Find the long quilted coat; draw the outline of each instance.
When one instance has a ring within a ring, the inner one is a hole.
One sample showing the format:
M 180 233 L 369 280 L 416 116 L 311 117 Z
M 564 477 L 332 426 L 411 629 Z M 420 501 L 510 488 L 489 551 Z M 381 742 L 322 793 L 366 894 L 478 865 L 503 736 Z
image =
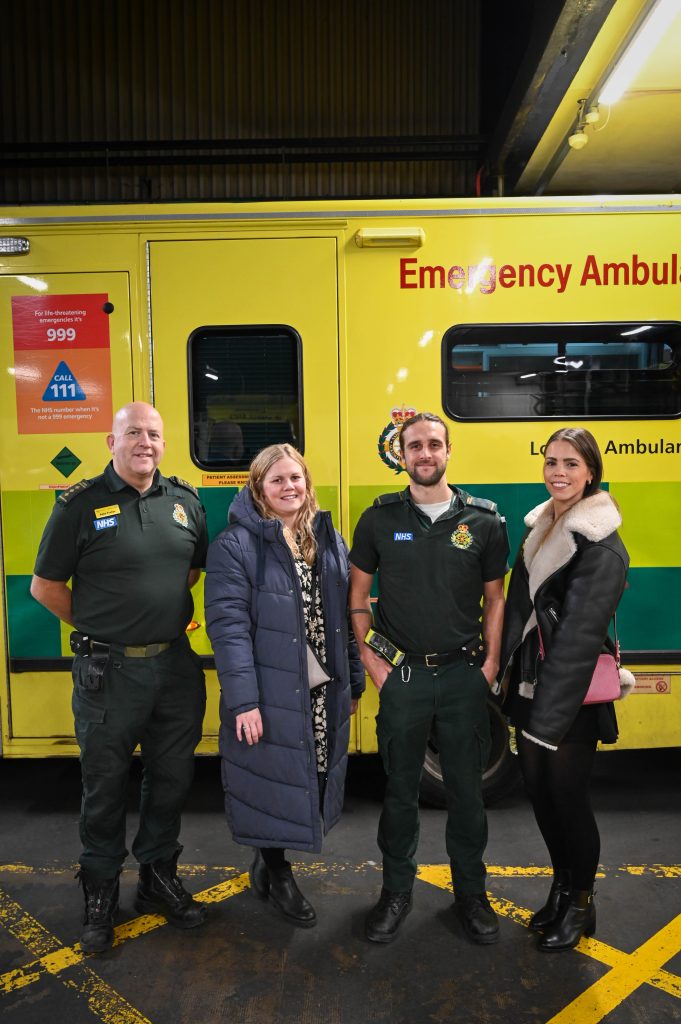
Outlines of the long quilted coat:
M 262 847 L 279 847 L 319 852 L 323 835 L 340 819 L 346 770 L 351 695 L 358 698 L 364 688 L 364 673 L 348 623 L 347 610 L 348 574 L 347 548 L 327 512 L 319 512 L 314 523 L 318 547 L 317 563 L 325 621 L 327 668 L 333 680 L 327 685 L 328 771 L 321 812 L 306 661 L 306 638 L 301 592 L 294 563 L 279 520 L 260 518 L 248 488 L 243 488 L 230 507 L 230 526 L 211 543 L 206 567 L 205 598 L 207 630 L 212 643 L 221 689 L 220 751 L 227 817 L 235 842 Z M 252 746 L 236 739 L 235 716 L 258 706 L 263 722 L 263 738 Z

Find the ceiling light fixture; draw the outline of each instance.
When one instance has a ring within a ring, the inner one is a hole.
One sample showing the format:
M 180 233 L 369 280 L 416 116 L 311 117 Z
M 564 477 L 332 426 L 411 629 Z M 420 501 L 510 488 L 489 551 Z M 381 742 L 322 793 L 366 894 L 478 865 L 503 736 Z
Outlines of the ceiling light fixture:
M 578 112 L 576 124 L 573 130 L 568 137 L 568 143 L 571 148 L 575 150 L 580 150 L 586 146 L 589 140 L 585 130 L 588 120 L 586 112 L 587 99 L 580 99 L 578 102 Z
M 673 19 L 681 13 L 681 0 L 655 0 L 644 17 L 612 70 L 598 96 L 598 102 L 607 105 L 615 104 L 627 90 L 664 35 Z

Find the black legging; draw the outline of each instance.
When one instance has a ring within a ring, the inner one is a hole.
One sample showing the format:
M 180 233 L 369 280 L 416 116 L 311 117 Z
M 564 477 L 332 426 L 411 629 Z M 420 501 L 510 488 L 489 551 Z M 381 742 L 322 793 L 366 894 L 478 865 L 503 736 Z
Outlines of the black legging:
M 283 868 L 286 864 L 285 855 L 285 850 L 282 848 L 261 848 L 261 853 L 264 861 L 268 869 L 275 870 Z
M 562 742 L 555 752 L 543 747 L 524 737 L 517 729 L 517 747 L 524 783 L 541 833 L 547 845 L 554 870 L 570 871 L 572 888 L 587 891 L 592 890 L 600 855 L 600 837 L 591 805 L 589 787 L 596 746 L 596 740 Z

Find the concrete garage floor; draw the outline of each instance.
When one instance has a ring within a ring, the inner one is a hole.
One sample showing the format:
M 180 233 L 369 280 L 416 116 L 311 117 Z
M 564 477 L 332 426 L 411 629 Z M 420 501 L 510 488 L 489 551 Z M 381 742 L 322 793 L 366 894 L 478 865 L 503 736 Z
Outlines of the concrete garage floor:
M 444 813 L 424 808 L 414 909 L 396 943 L 380 948 L 365 942 L 362 923 L 380 888 L 375 833 L 383 785 L 381 763 L 374 757 L 351 758 L 344 820 L 327 838 L 323 857 L 295 856 L 302 887 L 317 909 L 319 926 L 308 931 L 295 929 L 249 893 L 246 874 L 251 852 L 232 843 L 223 819 L 217 760 L 201 758 L 184 824 L 183 875 L 189 887 L 209 904 L 209 920 L 201 930 L 179 933 L 155 917 L 137 917 L 132 906 L 137 869 L 131 863 L 123 874 L 117 946 L 104 957 L 83 957 L 77 944 L 83 897 L 73 878 L 78 847 L 79 769 L 76 761 L 0 761 L 0 1012 L 6 1024 L 92 1024 L 179 1024 L 183 1022 L 245 1024 L 574 1024 L 667 1024 L 681 1019 L 681 758 L 678 751 L 604 753 L 597 758 L 594 794 L 603 839 L 596 936 L 568 954 L 541 955 L 525 925 L 531 911 L 541 904 L 549 883 L 544 849 L 521 790 L 489 810 L 488 889 L 501 918 L 501 942 L 485 949 L 468 944 L 452 911 L 444 853 Z M 139 770 L 132 771 L 130 829 L 132 835 Z

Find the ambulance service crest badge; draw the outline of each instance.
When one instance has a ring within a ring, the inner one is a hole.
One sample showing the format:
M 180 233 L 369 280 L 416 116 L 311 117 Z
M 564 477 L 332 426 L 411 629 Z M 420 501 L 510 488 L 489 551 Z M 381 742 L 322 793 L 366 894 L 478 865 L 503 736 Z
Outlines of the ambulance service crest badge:
M 473 541 L 473 537 L 467 524 L 461 524 L 456 531 L 451 534 L 451 542 L 456 548 L 464 550 L 469 548 Z
M 189 524 L 186 512 L 183 506 L 175 502 L 173 512 L 173 519 L 185 528 L 187 528 Z
M 401 453 L 399 443 L 399 431 L 402 423 L 416 413 L 416 409 L 402 405 L 401 409 L 396 407 L 391 410 L 391 421 L 381 433 L 378 442 L 378 454 L 383 463 L 390 468 L 395 470 L 396 475 L 403 472 L 404 468 L 401 461 Z

